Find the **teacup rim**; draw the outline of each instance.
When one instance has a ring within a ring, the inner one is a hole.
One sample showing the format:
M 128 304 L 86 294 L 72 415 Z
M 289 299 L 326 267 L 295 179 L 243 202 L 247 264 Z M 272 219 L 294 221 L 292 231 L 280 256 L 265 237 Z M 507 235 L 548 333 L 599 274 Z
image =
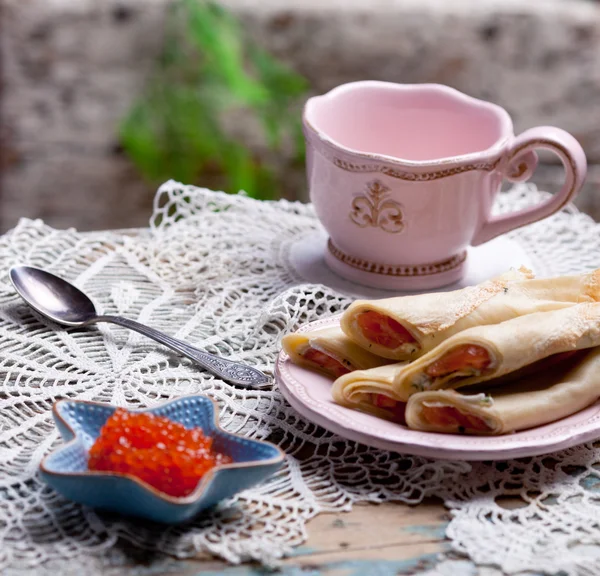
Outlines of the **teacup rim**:
M 491 158 L 496 157 L 504 151 L 510 140 L 514 138 L 514 129 L 512 119 L 506 110 L 497 104 L 468 95 L 453 87 L 437 83 L 399 83 L 375 80 L 362 80 L 342 84 L 335 87 L 323 94 L 312 96 L 305 103 L 303 108 L 302 119 L 306 134 L 335 149 L 339 152 L 347 156 L 379 161 L 407 168 L 430 168 L 442 165 L 458 165 L 473 162 L 484 162 Z M 407 92 L 412 91 L 432 91 L 441 92 L 454 99 L 473 106 L 489 110 L 495 113 L 501 119 L 501 133 L 497 140 L 488 148 L 461 155 L 449 156 L 426 160 L 413 160 L 377 153 L 370 153 L 343 145 L 338 141 L 326 135 L 315 127 L 308 117 L 316 101 L 327 99 L 333 99 L 346 92 L 360 88 L 368 88 L 375 87 Z

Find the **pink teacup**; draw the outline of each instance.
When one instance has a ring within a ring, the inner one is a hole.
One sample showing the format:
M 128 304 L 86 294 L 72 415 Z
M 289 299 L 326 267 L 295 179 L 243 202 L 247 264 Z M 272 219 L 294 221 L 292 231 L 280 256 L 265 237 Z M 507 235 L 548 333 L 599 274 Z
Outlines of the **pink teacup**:
M 341 276 L 368 286 L 396 289 L 429 289 L 459 281 L 464 273 L 468 245 L 476 246 L 506 232 L 550 216 L 575 197 L 584 182 L 587 165 L 584 150 L 568 132 L 552 127 L 531 128 L 515 138 L 511 119 L 505 110 L 496 105 L 467 96 L 449 87 L 434 84 L 406 85 L 372 81 L 344 84 L 324 95 L 309 99 L 305 106 L 303 119 L 307 148 L 307 171 L 311 198 L 318 216 L 330 236 L 325 257 L 329 266 Z M 491 216 L 492 205 L 504 179 L 519 181 L 529 179 L 537 164 L 536 148 L 549 149 L 558 155 L 565 168 L 565 182 L 560 192 L 538 205 L 511 214 Z

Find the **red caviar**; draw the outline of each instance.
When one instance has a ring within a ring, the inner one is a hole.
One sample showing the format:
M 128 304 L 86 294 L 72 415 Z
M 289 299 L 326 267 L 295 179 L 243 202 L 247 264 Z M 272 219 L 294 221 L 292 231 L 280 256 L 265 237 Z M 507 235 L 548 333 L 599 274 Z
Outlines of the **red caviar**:
M 147 413 L 131 413 L 119 407 L 106 422 L 90 450 L 88 466 L 91 471 L 107 471 L 133 475 L 162 492 L 177 497 L 187 496 L 194 490 L 205 473 L 215 466 L 233 462 L 230 457 L 212 450 L 212 438 L 205 435 L 200 428 L 187 429 L 181 424 L 172 421 L 167 418 Z

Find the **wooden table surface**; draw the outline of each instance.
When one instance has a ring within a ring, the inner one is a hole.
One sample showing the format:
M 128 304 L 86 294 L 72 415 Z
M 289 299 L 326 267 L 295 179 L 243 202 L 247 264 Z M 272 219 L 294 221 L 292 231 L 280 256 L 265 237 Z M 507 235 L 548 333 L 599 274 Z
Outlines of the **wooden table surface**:
M 119 567 L 105 571 L 106 576 L 143 576 L 147 575 L 194 576 L 198 574 L 233 576 L 254 576 L 270 574 L 280 574 L 286 576 L 389 576 L 419 574 L 432 568 L 440 561 L 440 553 L 449 551 L 449 543 L 444 536 L 450 515 L 439 499 L 429 499 L 416 506 L 395 503 L 373 504 L 356 504 L 350 513 L 322 513 L 307 523 L 308 538 L 304 545 L 295 548 L 291 556 L 281 561 L 279 569 L 272 572 L 258 565 L 246 564 L 238 566 L 230 565 L 206 555 L 193 559 L 181 560 L 174 559 L 154 561 L 144 553 L 127 548 L 131 555 L 131 563 L 127 568 Z M 473 565 L 465 562 L 463 570 L 452 572 L 453 576 L 473 575 Z

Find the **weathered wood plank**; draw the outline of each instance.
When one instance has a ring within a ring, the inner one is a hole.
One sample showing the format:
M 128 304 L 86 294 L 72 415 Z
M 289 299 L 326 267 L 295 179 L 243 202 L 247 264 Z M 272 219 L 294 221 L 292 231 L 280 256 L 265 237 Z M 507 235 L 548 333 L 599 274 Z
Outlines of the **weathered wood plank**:
M 376 547 L 366 550 L 352 550 L 313 556 L 304 556 L 288 559 L 278 569 L 269 569 L 256 565 L 248 564 L 233 566 L 218 561 L 172 560 L 155 564 L 113 568 L 104 572 L 105 576 L 194 576 L 202 574 L 204 576 L 222 575 L 227 576 L 265 576 L 270 573 L 279 576 L 315 575 L 340 576 L 367 576 L 372 573 L 381 576 L 412 575 L 432 568 L 441 560 L 440 553 L 447 549 L 447 544 L 440 542 L 426 542 L 417 544 Z
M 436 564 L 440 553 L 447 549 L 448 544 L 444 536 L 449 517 L 441 502 L 432 499 L 417 506 L 408 506 L 400 503 L 368 504 L 355 505 L 350 513 L 320 514 L 307 524 L 308 538 L 305 544 L 295 549 L 292 555 L 282 561 L 280 569 L 276 573 L 285 576 L 325 575 L 330 576 L 378 574 L 380 576 L 417 573 Z M 267 574 L 263 567 L 250 564 L 233 566 L 203 555 L 191 560 L 170 560 L 142 565 L 134 560 L 128 568 L 118 567 L 105 572 L 107 576 L 155 576 L 161 574 L 176 576 L 187 576 L 221 574 L 228 576 L 255 576 Z
M 321 555 L 307 556 L 287 560 L 283 566 L 284 571 L 299 567 L 303 571 L 312 570 L 317 574 L 359 576 L 363 576 L 369 573 L 382 576 L 402 574 L 412 574 L 435 566 L 440 559 L 440 555 L 448 546 L 442 542 L 422 542 L 408 545 L 395 545 L 340 551 Z M 384 531 L 380 528 L 380 533 Z
M 414 544 L 443 540 L 448 519 L 448 513 L 440 502 L 429 501 L 416 506 L 409 506 L 399 503 L 369 504 L 355 505 L 351 513 L 321 514 L 307 524 L 308 539 L 305 545 L 295 550 L 294 557 L 299 556 L 377 547 Z

